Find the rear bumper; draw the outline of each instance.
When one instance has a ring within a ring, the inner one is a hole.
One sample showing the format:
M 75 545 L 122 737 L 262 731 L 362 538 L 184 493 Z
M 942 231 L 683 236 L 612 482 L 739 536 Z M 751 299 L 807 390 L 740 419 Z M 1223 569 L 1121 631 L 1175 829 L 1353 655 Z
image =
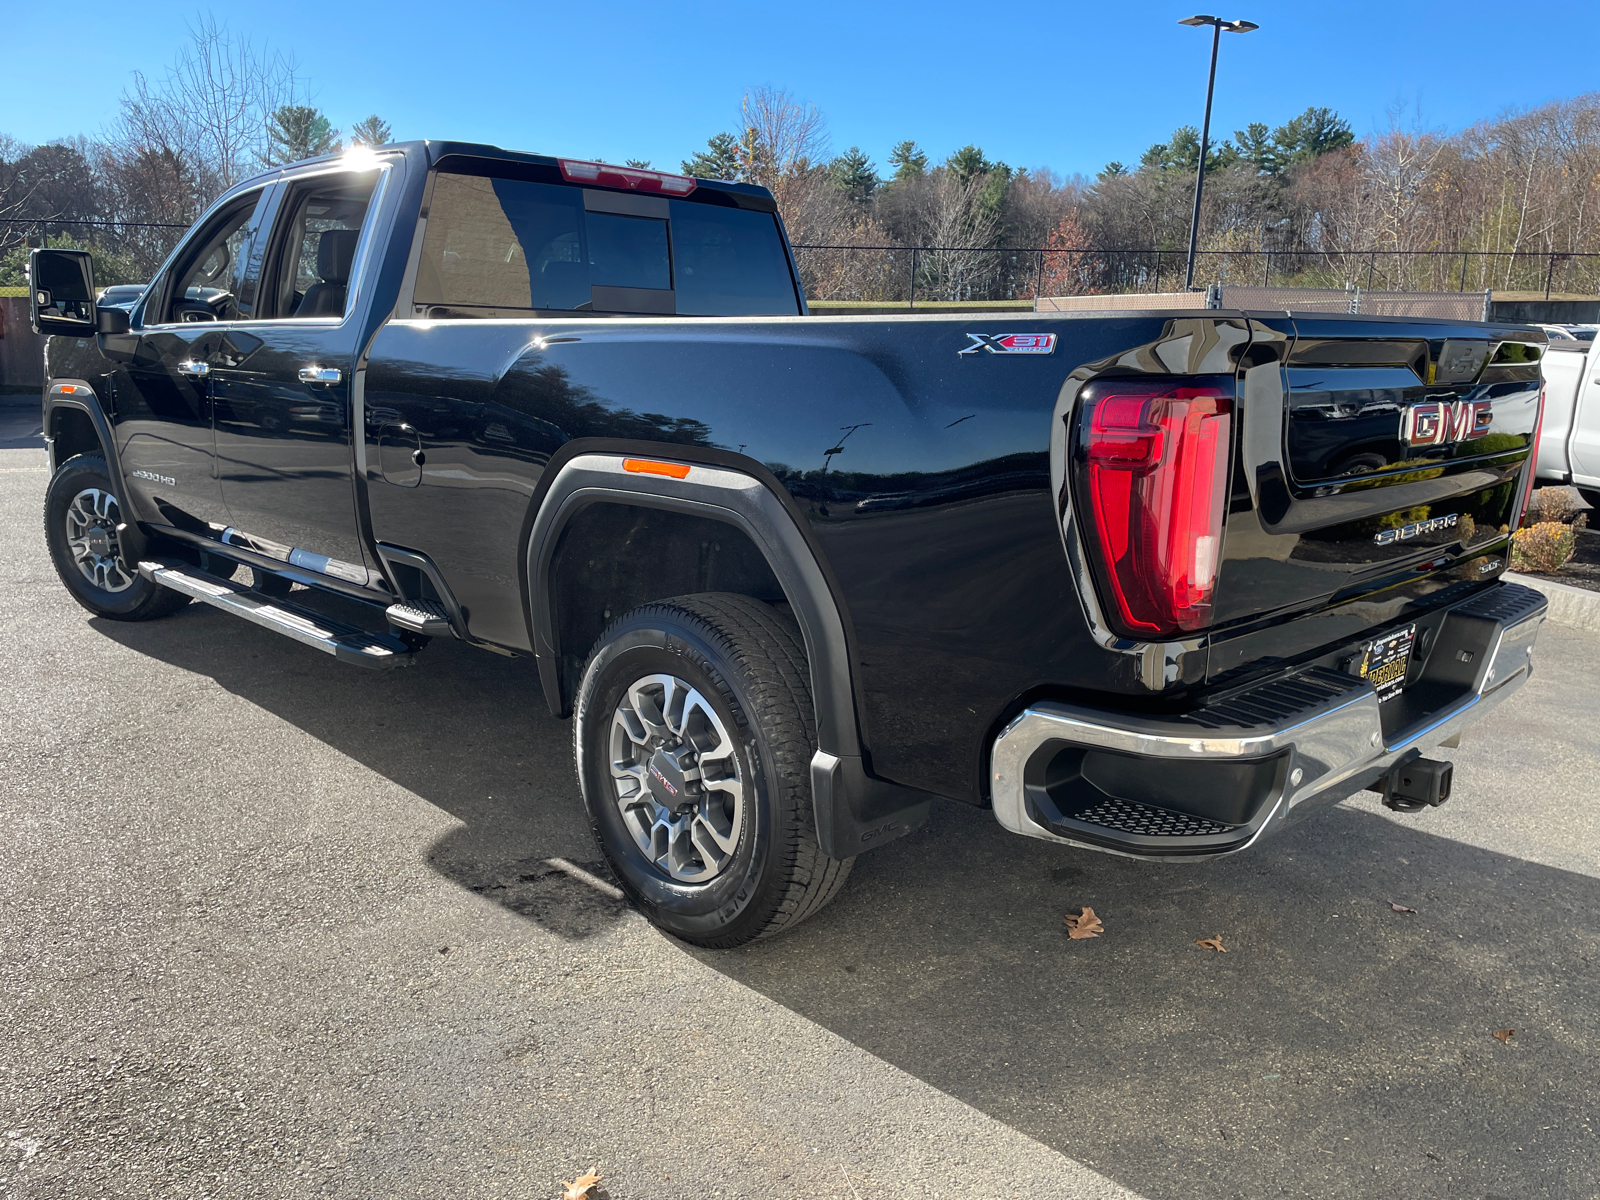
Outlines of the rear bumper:
M 1019 834 L 1132 857 L 1207 858 L 1236 853 L 1299 816 L 1363 790 L 1396 766 L 1450 741 L 1527 681 L 1532 668 L 1531 651 L 1548 604 L 1535 590 L 1504 582 L 1427 617 L 1428 650 L 1409 677 L 1406 696 L 1383 707 L 1367 682 L 1325 664 L 1297 668 L 1179 716 L 1144 717 L 1046 701 L 1025 709 L 996 737 L 991 750 L 990 783 L 995 815 L 1004 827 Z

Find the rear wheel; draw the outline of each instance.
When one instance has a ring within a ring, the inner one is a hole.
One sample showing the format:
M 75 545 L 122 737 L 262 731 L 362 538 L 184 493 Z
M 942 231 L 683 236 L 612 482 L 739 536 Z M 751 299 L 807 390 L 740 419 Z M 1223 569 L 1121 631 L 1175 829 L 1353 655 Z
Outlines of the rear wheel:
M 645 605 L 620 617 L 601 635 L 584 672 L 575 713 L 576 758 L 582 792 L 597 841 L 630 897 L 657 926 L 697 945 L 723 949 L 783 931 L 823 907 L 842 887 L 853 861 L 826 857 L 817 843 L 808 774 L 816 733 L 805 656 L 796 626 L 772 607 L 743 595 L 708 593 Z
M 73 457 L 58 469 L 48 485 L 44 509 L 45 538 L 58 574 L 76 601 L 96 615 L 119 620 L 146 620 L 166 615 L 188 603 L 189 597 L 144 579 L 124 553 L 124 518 L 105 459 L 98 455 L 83 454 Z

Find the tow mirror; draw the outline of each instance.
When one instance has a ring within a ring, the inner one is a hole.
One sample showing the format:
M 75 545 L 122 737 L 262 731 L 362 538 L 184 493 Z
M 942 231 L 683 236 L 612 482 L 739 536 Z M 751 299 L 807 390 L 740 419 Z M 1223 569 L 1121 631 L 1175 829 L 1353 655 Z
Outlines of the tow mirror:
M 63 334 L 82 337 L 97 333 L 91 256 L 86 251 L 59 249 L 35 249 L 30 253 L 29 266 L 31 323 L 34 331 L 41 334 Z

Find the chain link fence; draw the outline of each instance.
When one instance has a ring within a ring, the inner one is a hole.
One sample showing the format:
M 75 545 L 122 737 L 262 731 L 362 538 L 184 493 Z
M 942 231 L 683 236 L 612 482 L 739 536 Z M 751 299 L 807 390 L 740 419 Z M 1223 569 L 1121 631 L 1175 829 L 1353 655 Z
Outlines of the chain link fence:
M 1183 288 L 1186 250 L 848 246 L 795 245 L 794 249 L 808 299 L 827 302 L 926 304 L 979 301 L 1032 301 L 1039 297 L 1178 292 Z M 1288 287 L 1378 292 L 1515 292 L 1550 297 L 1600 295 L 1600 253 L 1555 253 L 1543 251 L 1368 251 L 1255 250 L 1200 251 L 1196 256 L 1195 282 L 1198 287 Z
M 793 247 L 808 300 L 920 305 L 979 301 L 1026 302 L 1042 297 L 1176 292 L 1183 289 L 1186 250 L 867 246 L 798 244 Z M 1515 292 L 1550 297 L 1600 295 L 1600 254 L 1539 251 L 1247 250 L 1204 250 L 1196 253 L 1195 286 L 1299 288 L 1399 292 Z M 0 248 L 40 244 L 63 233 L 150 271 L 164 259 L 188 227 L 186 223 L 20 219 L 0 220 Z

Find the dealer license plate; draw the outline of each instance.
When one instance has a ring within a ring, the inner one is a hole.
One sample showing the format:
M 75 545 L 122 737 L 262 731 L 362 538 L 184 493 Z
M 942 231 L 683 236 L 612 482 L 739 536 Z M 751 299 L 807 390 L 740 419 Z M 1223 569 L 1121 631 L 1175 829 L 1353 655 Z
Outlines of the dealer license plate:
M 1373 685 L 1380 703 L 1389 701 L 1402 693 L 1416 629 L 1413 625 L 1390 633 L 1364 646 L 1359 675 Z

